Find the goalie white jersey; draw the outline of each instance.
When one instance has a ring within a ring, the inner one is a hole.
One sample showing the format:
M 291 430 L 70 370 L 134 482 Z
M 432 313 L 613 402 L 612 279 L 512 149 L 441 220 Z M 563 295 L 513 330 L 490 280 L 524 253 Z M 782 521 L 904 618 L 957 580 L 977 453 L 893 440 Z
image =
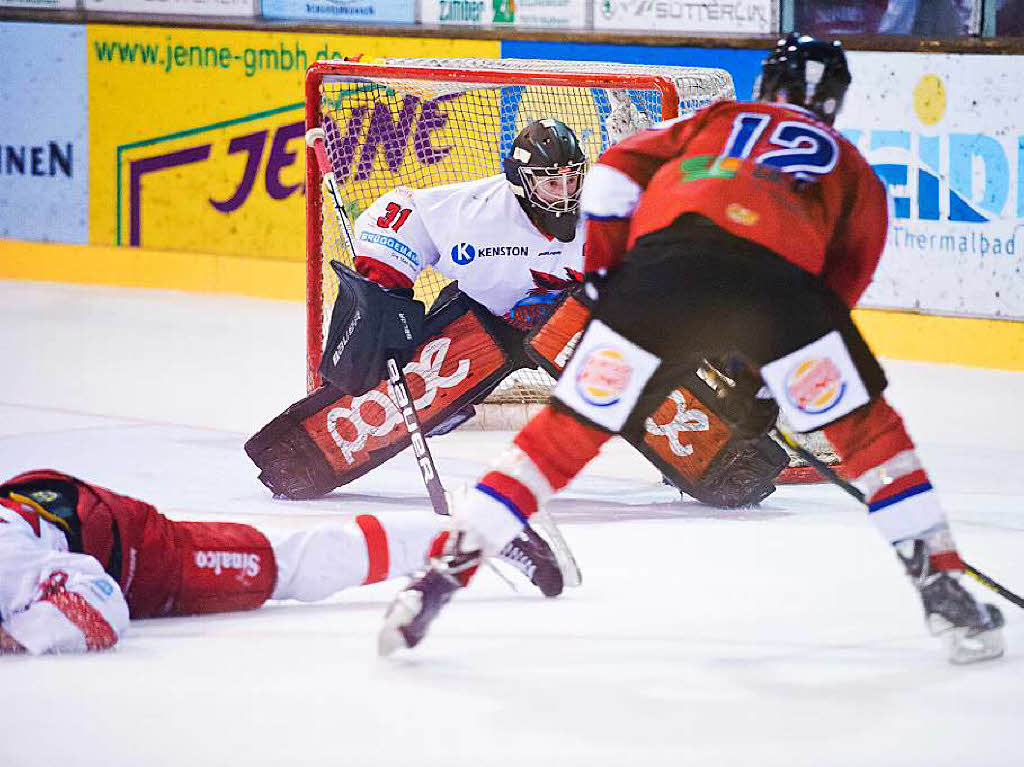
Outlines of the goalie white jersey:
M 513 319 L 520 308 L 527 308 L 538 294 L 549 293 L 562 281 L 577 279 L 583 268 L 583 222 L 577 225 L 575 238 L 566 244 L 539 231 L 521 207 L 504 176 L 498 175 L 477 180 L 419 190 L 401 187 L 386 193 L 367 208 L 354 223 L 357 257 L 380 262 L 413 281 L 424 267 L 431 266 L 447 278 L 457 280 L 461 290 L 496 314 Z

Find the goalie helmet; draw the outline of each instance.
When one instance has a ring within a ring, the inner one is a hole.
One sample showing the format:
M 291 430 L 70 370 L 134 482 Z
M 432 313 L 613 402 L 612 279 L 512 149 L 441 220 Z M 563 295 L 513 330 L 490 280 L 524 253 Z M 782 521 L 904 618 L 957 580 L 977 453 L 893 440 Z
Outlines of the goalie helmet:
M 776 48 L 762 61 L 762 70 L 754 89 L 754 98 L 761 101 L 780 101 L 801 106 L 813 112 L 826 124 L 832 125 L 840 109 L 851 78 L 841 41 L 818 40 L 809 36 L 792 33 L 778 42 Z
M 505 176 L 524 210 L 536 226 L 548 235 L 566 243 L 573 240 L 579 215 L 579 199 L 585 168 L 586 159 L 575 134 L 566 124 L 556 119 L 544 119 L 528 124 L 515 138 L 509 155 L 504 161 Z

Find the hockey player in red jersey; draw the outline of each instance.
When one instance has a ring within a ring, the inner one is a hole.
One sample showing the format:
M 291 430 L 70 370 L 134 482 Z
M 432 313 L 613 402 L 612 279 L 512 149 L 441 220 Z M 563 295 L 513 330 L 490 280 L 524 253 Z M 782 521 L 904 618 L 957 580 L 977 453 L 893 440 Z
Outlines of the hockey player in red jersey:
M 416 645 L 451 595 L 469 581 L 481 554 L 495 551 L 515 534 L 550 496 L 565 487 L 611 436 L 648 415 L 680 379 L 695 369 L 701 382 L 740 411 L 757 407 L 762 381 L 796 431 L 823 430 L 843 460 L 845 473 L 863 493 L 871 520 L 894 549 L 919 592 L 930 629 L 948 637 L 951 661 L 961 663 L 997 657 L 1004 652 L 999 609 L 977 601 L 962 584 L 963 566 L 944 513 L 902 421 L 883 396 L 886 377 L 849 316 L 871 279 L 884 247 L 888 205 L 882 184 L 859 151 L 832 127 L 851 79 L 841 45 L 791 34 L 765 59 L 753 102 L 718 102 L 691 116 L 634 135 L 606 151 L 585 180 L 581 203 L 587 222 L 587 288 L 596 301 L 593 317 L 557 384 L 550 404 L 526 426 L 489 472 L 452 507 L 459 531 L 442 557 L 395 599 L 379 638 L 382 653 Z
M 131 619 L 254 609 L 269 599 L 319 600 L 345 588 L 406 575 L 422 567 L 428 556 L 439 554 L 449 534 L 447 518 L 425 513 L 384 520 L 371 515 L 279 535 L 238 523 L 171 521 L 149 504 L 55 471 L 45 470 L 23 473 L 0 485 L 0 652 L 63 652 L 104 649 L 116 643 Z M 547 595 L 558 594 L 563 583 L 557 565 L 532 533 L 512 541 L 500 556 L 523 572 Z

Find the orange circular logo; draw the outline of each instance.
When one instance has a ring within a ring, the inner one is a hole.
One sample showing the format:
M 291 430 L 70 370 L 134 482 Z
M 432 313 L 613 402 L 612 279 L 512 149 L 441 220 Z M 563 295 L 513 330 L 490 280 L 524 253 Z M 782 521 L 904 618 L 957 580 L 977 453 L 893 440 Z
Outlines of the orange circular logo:
M 758 222 L 760 217 L 758 213 L 738 203 L 733 202 L 728 205 L 726 209 L 726 216 L 735 223 L 745 226 L 753 226 Z

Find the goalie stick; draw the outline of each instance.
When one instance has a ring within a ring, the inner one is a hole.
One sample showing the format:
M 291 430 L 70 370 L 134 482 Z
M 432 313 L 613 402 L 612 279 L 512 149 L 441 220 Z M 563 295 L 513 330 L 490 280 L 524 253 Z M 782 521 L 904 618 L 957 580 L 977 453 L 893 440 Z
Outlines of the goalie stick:
M 390 386 L 412 444 L 417 463 L 435 513 L 448 516 L 449 511 L 444 489 L 439 479 L 434 460 L 425 439 L 404 372 L 394 357 L 389 356 L 386 362 Z M 331 167 L 326 150 L 326 134 L 322 128 L 311 128 L 306 133 L 306 144 L 313 152 L 322 177 L 324 186 L 339 226 L 347 241 L 351 253 L 355 253 L 352 225 L 345 210 L 334 172 Z
M 824 478 L 841 489 L 861 503 L 865 502 L 864 495 L 856 486 L 842 477 L 835 471 L 797 441 L 793 435 L 780 427 L 776 427 L 774 431 L 778 439 L 785 444 L 802 458 Z M 988 588 L 1019 607 L 1024 608 L 1024 599 L 1008 589 L 967 563 L 963 562 L 966 573 L 979 583 Z
M 387 360 L 389 383 L 399 406 L 405 426 L 410 436 L 419 469 L 430 498 L 434 513 L 449 516 L 449 509 L 446 495 L 424 435 L 402 368 L 393 357 Z M 326 133 L 321 127 L 308 129 L 305 135 L 305 142 L 314 155 L 323 180 L 323 184 L 338 224 L 347 241 L 351 253 L 355 253 L 352 224 L 348 217 L 326 150 Z M 546 511 L 538 511 L 534 517 L 547 536 L 567 586 L 579 586 L 582 580 L 580 571 L 574 556 L 556 524 Z

